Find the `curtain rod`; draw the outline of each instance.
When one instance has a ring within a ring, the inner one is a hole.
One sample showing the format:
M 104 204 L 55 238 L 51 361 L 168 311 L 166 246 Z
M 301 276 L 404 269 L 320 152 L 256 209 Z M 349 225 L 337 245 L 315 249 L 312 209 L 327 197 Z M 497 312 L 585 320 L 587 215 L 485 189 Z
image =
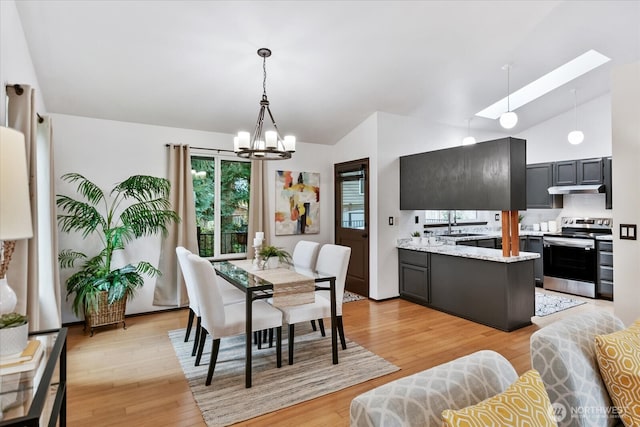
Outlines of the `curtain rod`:
M 225 152 L 234 153 L 236 152 L 232 150 L 220 149 L 213 148 L 197 147 L 191 146 L 190 148 L 194 149 L 203 150 L 215 151 L 220 153 L 221 152 Z M 166 147 L 168 147 L 172 146 L 172 144 L 166 144 Z
M 24 89 L 22 88 L 20 84 L 14 84 L 13 87 L 17 95 L 20 96 L 24 93 Z M 36 113 L 38 121 L 38 123 L 43 123 L 44 120 L 42 116 L 38 113 Z

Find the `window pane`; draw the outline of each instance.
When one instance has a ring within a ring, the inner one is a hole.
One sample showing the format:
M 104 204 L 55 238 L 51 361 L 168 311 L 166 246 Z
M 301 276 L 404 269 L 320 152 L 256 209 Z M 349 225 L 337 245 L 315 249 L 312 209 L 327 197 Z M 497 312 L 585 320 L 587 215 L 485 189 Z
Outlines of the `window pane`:
M 477 211 L 473 210 L 454 210 L 450 211 L 446 210 L 430 210 L 425 212 L 425 221 L 428 223 L 440 223 L 449 221 L 449 215 L 452 214 L 452 218 L 453 222 L 464 221 L 469 221 L 477 219 Z
M 344 180 L 340 182 L 340 189 L 342 196 L 341 204 L 342 202 L 342 219 L 342 228 L 352 228 L 364 230 L 364 192 L 359 191 L 364 188 L 359 184 L 365 180 L 361 179 L 352 179 L 350 180 Z
M 215 159 L 203 157 L 192 157 L 191 161 L 195 204 L 196 210 L 196 222 L 198 229 L 199 255 L 203 257 L 212 257 L 216 254 L 214 250 L 215 246 L 214 234 L 215 230 Z
M 249 191 L 251 163 L 247 162 L 237 161 L 221 160 L 221 176 L 220 195 L 221 204 L 220 208 L 221 254 L 240 253 L 245 253 L 247 246 L 248 211 L 249 207 Z

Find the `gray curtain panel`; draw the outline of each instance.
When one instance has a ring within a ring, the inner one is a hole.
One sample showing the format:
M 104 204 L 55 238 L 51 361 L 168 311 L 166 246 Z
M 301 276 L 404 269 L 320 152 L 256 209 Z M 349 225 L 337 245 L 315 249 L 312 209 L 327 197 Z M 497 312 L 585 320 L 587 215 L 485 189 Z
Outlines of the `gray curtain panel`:
M 194 253 L 198 253 L 195 207 L 191 171 L 191 161 L 189 145 L 168 145 L 168 178 L 171 183 L 170 199 L 173 210 L 177 212 L 181 221 L 170 225 L 168 235 L 162 239 L 160 258 L 158 266 L 162 273 L 156 282 L 153 305 L 160 306 L 188 306 L 188 298 L 185 283 L 179 268 L 175 250 L 177 246 L 182 246 Z
M 260 231 L 264 232 L 265 239 L 263 245 L 269 245 L 270 229 L 270 219 L 268 205 L 267 173 L 268 169 L 265 161 L 253 160 L 251 164 L 250 191 L 249 214 L 248 233 L 247 256 L 248 260 L 254 258 L 253 240 L 256 232 Z

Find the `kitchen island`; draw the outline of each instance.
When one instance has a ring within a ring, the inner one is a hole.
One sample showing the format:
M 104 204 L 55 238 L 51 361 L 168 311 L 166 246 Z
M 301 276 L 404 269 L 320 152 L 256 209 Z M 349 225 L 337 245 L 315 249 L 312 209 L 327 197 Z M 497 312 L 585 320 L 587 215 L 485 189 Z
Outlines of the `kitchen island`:
M 417 245 L 405 241 L 398 243 L 400 296 L 408 300 L 505 331 L 511 331 L 531 324 L 531 317 L 535 315 L 535 293 L 534 262 L 540 255 L 536 253 L 522 252 L 517 256 L 504 257 L 501 250 L 448 244 Z

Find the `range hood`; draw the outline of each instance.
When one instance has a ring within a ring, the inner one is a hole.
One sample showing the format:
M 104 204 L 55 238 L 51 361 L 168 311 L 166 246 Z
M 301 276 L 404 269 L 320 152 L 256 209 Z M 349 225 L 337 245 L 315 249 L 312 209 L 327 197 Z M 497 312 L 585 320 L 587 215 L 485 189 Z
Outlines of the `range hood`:
M 596 194 L 605 192 L 605 186 L 602 184 L 595 185 L 577 185 L 557 186 L 553 186 L 548 188 L 548 193 L 552 195 L 563 194 Z

